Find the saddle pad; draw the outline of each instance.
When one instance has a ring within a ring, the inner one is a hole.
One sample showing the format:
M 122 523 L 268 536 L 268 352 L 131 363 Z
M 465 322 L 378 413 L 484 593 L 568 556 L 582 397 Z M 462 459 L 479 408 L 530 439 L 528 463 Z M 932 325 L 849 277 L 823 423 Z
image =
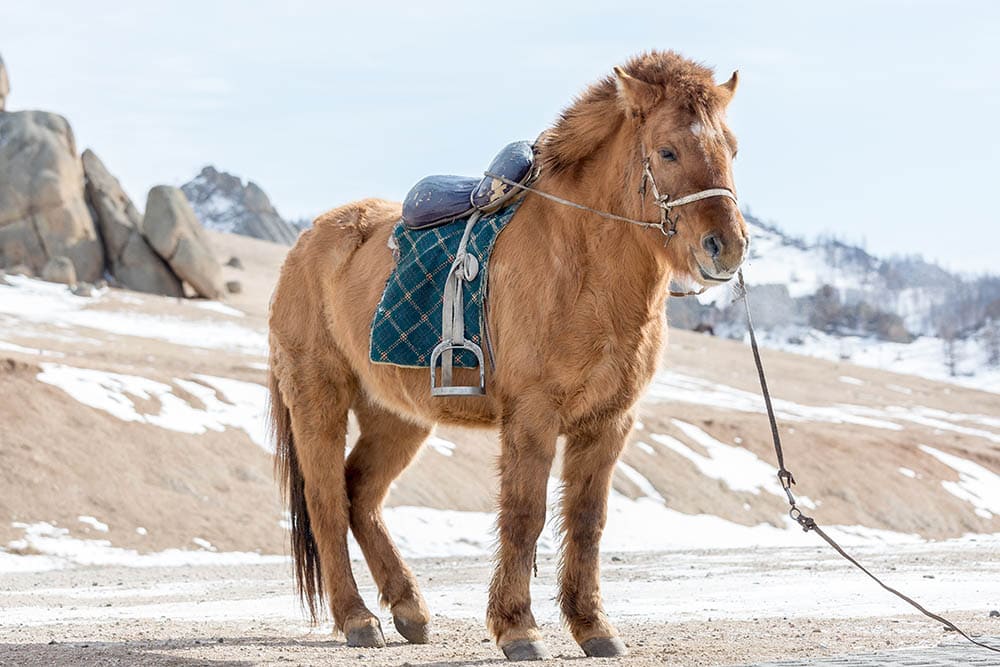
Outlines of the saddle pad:
M 374 316 L 371 329 L 370 358 L 372 362 L 407 367 L 429 367 L 431 352 L 441 341 L 443 289 L 467 222 L 464 218 L 445 225 L 423 230 L 409 230 L 399 221 L 392 232 L 399 255 L 396 266 L 389 278 Z M 477 258 L 480 268 L 475 278 L 464 286 L 465 338 L 484 348 L 484 356 L 489 356 L 482 337 L 489 259 L 496 239 L 512 218 L 520 203 L 519 199 L 509 206 L 489 215 L 484 215 L 473 228 L 466 251 Z M 474 368 L 478 365 L 475 356 L 467 352 L 454 352 L 453 367 Z

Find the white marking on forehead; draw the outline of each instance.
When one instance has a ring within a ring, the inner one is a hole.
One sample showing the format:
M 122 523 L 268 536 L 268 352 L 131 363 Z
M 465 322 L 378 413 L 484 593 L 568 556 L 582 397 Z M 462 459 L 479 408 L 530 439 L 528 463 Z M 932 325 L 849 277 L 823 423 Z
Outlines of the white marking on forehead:
M 724 136 L 721 125 L 716 118 L 711 118 L 707 126 L 698 121 L 693 122 L 690 127 L 690 130 L 694 136 L 701 138 L 712 139 L 722 139 Z

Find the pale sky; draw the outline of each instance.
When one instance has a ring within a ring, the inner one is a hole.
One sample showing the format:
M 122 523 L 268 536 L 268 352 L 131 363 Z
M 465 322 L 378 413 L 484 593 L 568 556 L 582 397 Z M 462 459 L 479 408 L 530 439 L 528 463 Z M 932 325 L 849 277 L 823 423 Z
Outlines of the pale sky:
M 148 188 L 159 183 L 180 185 L 208 163 L 259 183 L 285 217 L 310 216 L 358 197 L 402 198 L 412 183 L 427 173 L 480 173 L 498 148 L 511 140 L 534 138 L 583 87 L 641 49 L 673 49 L 716 68 L 719 82 L 739 68 L 741 85 L 730 109 L 730 125 L 741 141 L 735 176 L 741 201 L 760 217 L 805 238 L 833 234 L 881 254 L 919 253 L 960 271 L 994 271 L 1000 252 L 1000 221 L 996 200 L 1000 135 L 1000 2 L 719 2 L 447 2 L 366 3 L 212 1 L 133 2 L 5 0 L 0 17 L 0 48 L 13 86 L 7 110 L 38 108 L 60 112 L 72 122 L 80 149 L 92 147 L 142 208 Z

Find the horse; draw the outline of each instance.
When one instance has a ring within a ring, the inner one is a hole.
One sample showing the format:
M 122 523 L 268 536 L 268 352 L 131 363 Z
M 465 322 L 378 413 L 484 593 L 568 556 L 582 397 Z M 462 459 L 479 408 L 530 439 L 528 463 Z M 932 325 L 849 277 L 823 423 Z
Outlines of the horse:
M 383 521 L 382 504 L 394 479 L 404 471 L 437 423 L 500 430 L 498 543 L 488 597 L 487 628 L 509 660 L 543 659 L 548 654 L 531 609 L 530 582 L 536 543 L 546 520 L 546 487 L 560 435 L 564 437 L 558 603 L 569 631 L 587 656 L 622 656 L 628 651 L 603 609 L 599 572 L 599 550 L 613 471 L 635 419 L 635 405 L 658 366 L 667 335 L 666 301 L 672 279 L 709 287 L 731 279 L 744 259 L 750 239 L 736 199 L 731 166 L 738 147 L 724 115 L 738 84 L 738 72 L 719 85 L 712 70 L 669 50 L 638 54 L 584 91 L 535 143 L 538 177 L 496 243 L 490 263 L 488 330 L 496 366 L 487 368 L 487 396 L 431 397 L 427 370 L 372 363 L 369 358 L 370 324 L 395 261 L 387 242 L 401 215 L 400 204 L 377 199 L 358 200 L 320 215 L 287 255 L 272 300 L 269 321 L 271 424 L 276 446 L 276 469 L 290 516 L 291 549 L 298 591 L 314 620 L 325 601 L 348 646 L 385 647 L 382 625 L 360 597 L 348 553 L 348 528 L 353 532 L 397 631 L 412 644 L 429 642 L 430 614 L 413 573 L 401 557 Z M 682 209 L 668 209 L 663 203 L 703 191 L 730 195 L 697 197 Z M 354 413 L 360 434 L 345 461 L 348 415 Z M 478 371 L 455 368 L 455 381 L 476 384 Z

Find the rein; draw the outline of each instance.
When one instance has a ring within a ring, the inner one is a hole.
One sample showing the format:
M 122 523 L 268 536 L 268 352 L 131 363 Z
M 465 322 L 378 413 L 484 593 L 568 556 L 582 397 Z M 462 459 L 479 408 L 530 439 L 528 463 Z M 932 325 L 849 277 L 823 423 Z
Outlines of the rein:
M 994 647 L 974 639 L 948 619 L 928 610 L 913 599 L 885 583 L 848 553 L 819 526 L 813 518 L 805 515 L 799 507 L 791 488 L 796 483 L 792 474 L 785 466 L 779 431 L 767 383 L 751 315 L 747 289 L 741 268 L 737 274 L 739 293 L 737 299 L 743 301 L 752 352 L 765 405 L 778 466 L 777 476 L 790 506 L 789 516 L 802 527 L 805 532 L 813 531 L 832 547 L 836 552 L 887 591 L 904 601 L 928 617 L 943 624 L 947 629 L 955 632 L 973 644 L 991 651 L 1000 653 L 1000 648 Z
M 661 195 L 656 186 L 649 163 L 649 158 L 645 157 L 642 162 L 644 171 L 639 191 L 645 201 L 646 190 L 648 182 L 655 201 L 661 212 L 661 221 L 657 223 L 648 222 L 614 214 L 577 203 L 488 171 L 484 172 L 484 176 L 495 179 L 507 185 L 532 193 L 559 204 L 585 211 L 607 219 L 623 222 L 649 229 L 658 229 L 666 237 L 665 246 L 678 233 L 676 228 L 680 215 L 670 216 L 670 211 L 675 208 L 713 197 L 727 197 L 739 205 L 735 194 L 727 188 L 711 188 L 673 199 L 669 194 Z M 697 296 L 704 293 L 709 287 L 705 286 L 697 290 L 680 292 L 671 290 L 669 294 L 673 297 Z

